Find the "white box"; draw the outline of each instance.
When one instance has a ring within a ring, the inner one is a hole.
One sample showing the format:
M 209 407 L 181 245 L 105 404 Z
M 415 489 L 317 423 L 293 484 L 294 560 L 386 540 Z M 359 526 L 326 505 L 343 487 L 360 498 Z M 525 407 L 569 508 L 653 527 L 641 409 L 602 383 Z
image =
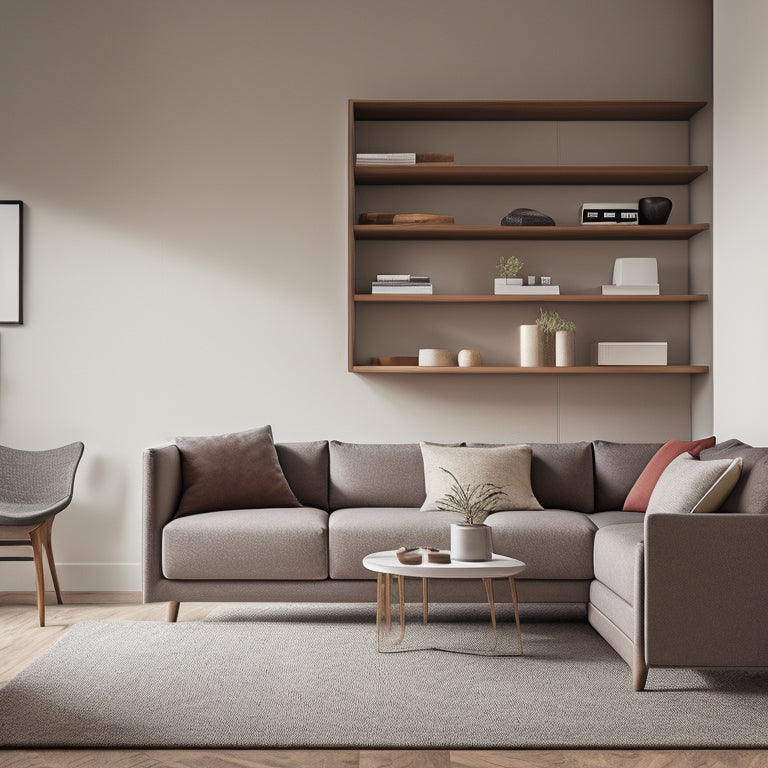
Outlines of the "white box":
M 591 365 L 667 365 L 668 342 L 598 342 L 591 345 Z
M 615 259 L 613 274 L 613 285 L 652 285 L 658 283 L 658 270 L 656 258 L 651 257 L 649 258 L 619 258 Z

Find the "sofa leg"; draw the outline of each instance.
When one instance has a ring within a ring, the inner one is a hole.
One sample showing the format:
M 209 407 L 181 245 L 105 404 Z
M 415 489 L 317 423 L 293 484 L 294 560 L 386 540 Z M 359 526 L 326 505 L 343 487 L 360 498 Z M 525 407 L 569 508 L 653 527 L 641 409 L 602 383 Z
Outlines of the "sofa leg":
M 635 645 L 633 651 L 633 664 L 632 668 L 633 678 L 633 690 L 639 692 L 644 690 L 648 674 L 648 668 L 645 662 L 642 650 L 638 645 Z
M 175 622 L 177 621 L 180 605 L 180 603 L 176 601 L 170 601 L 168 605 L 167 622 Z

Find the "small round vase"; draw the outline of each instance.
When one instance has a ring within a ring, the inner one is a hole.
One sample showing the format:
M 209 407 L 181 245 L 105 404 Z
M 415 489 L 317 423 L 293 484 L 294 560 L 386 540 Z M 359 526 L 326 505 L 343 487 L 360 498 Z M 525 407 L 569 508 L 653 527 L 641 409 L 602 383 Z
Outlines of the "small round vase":
M 450 530 L 450 555 L 452 561 L 475 562 L 484 562 L 492 559 L 492 531 L 490 527 L 484 524 L 451 523 Z
M 642 225 L 661 225 L 666 224 L 672 208 L 672 203 L 670 199 L 665 197 L 658 196 L 654 197 L 646 197 L 639 200 L 638 205 L 638 222 Z
M 471 349 L 463 349 L 458 352 L 458 367 L 479 367 L 482 363 L 481 355 L 477 350 Z

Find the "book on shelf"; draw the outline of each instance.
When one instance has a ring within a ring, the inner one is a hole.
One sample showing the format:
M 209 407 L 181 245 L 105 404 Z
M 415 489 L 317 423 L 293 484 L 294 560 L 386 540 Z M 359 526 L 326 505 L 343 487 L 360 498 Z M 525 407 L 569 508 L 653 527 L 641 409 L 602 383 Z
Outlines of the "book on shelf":
M 375 282 L 410 282 L 429 283 L 431 279 L 427 276 L 418 276 L 407 274 L 378 274 Z
M 431 283 L 417 283 L 386 281 L 388 282 L 372 283 L 372 294 L 433 294 L 433 287 Z
M 602 295 L 660 295 L 660 288 L 658 283 L 654 284 L 636 285 L 602 285 Z
M 560 295 L 559 285 L 504 285 L 495 287 L 495 295 Z
M 355 160 L 357 165 L 415 165 L 421 163 L 454 163 L 454 155 L 451 153 L 429 152 L 424 153 L 408 152 L 395 152 L 391 153 L 356 153 Z

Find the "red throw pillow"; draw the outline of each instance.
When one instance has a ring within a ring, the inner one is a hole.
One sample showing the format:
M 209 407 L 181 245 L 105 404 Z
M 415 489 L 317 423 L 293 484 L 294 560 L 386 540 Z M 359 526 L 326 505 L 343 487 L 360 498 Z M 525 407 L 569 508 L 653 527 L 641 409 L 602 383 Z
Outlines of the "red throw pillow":
M 627 496 L 622 510 L 629 511 L 645 512 L 652 492 L 661 475 L 674 458 L 686 452 L 697 451 L 713 447 L 715 443 L 715 436 L 707 438 L 691 441 L 668 440 L 655 454 L 637 479 Z

